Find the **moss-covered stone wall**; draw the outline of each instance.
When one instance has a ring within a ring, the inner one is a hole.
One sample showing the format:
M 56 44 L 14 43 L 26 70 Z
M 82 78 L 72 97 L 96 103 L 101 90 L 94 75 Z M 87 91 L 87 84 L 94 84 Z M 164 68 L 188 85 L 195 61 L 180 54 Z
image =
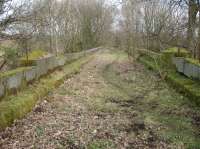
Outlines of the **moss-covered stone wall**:
M 18 93 L 16 92 L 25 86 L 29 83 L 35 81 L 33 80 L 37 80 L 43 76 L 47 75 L 50 71 L 51 72 L 57 68 L 61 67 L 68 63 L 81 57 L 88 53 L 98 50 L 99 49 L 93 49 L 82 52 L 76 53 L 72 53 L 66 54 L 62 56 L 55 56 L 53 55 L 45 57 L 38 59 L 32 60 L 34 59 L 30 59 L 30 62 L 22 63 L 20 64 L 29 64 L 33 66 L 25 67 L 20 67 L 16 69 L 0 74 L 0 98 L 2 98 L 7 95 L 9 95 L 13 93 Z M 24 60 L 19 60 L 22 62 L 24 62 Z
M 199 76 L 200 73 L 198 65 L 192 64 L 191 62 L 187 61 L 187 58 L 181 57 L 177 57 L 173 56 L 172 58 L 170 55 L 169 59 L 172 60 L 172 65 L 174 64 L 177 66 L 175 67 L 170 67 L 166 66 L 166 62 L 165 59 L 161 59 L 163 58 L 163 56 L 155 58 L 153 55 L 149 56 L 149 54 L 141 54 L 139 58 L 137 59 L 141 62 L 148 68 L 160 73 L 163 73 L 160 75 L 163 75 L 165 80 L 173 87 L 179 92 L 190 98 L 191 100 L 192 101 L 197 104 L 200 105 L 200 82 L 194 79 L 195 77 L 193 76 Z
M 52 90 L 63 82 L 63 80 L 69 77 L 73 74 L 75 74 L 79 72 L 82 65 L 88 62 L 92 57 L 93 56 L 86 56 L 94 52 L 99 49 L 97 48 L 95 49 L 89 50 L 85 52 L 70 54 L 70 57 L 66 56 L 66 55 L 61 58 L 56 57 L 56 59 L 54 64 L 54 68 L 50 67 L 48 67 L 48 70 L 54 69 L 55 70 L 54 72 L 50 71 L 52 73 L 48 73 L 48 77 L 43 77 L 38 81 L 33 82 L 33 86 L 31 83 L 28 87 L 26 87 L 21 91 L 16 94 L 18 95 L 10 95 L 5 97 L 0 103 L 0 131 L 8 126 L 9 126 L 17 119 L 23 118 L 27 113 L 31 111 L 39 99 L 40 99 L 46 95 Z M 20 80 L 25 80 L 25 82 L 32 81 L 37 78 L 37 66 L 32 66 L 34 67 L 23 68 L 19 68 L 19 70 L 14 70 L 13 69 L 14 73 L 9 72 L 8 74 L 4 75 L 5 77 L 10 78 L 18 76 L 18 74 L 22 74 L 24 75 L 20 75 Z M 1 81 L 5 81 L 1 78 L 0 79 L 0 94 L 5 94 L 4 88 L 6 88 L 6 83 Z M 57 71 L 55 68 L 59 68 L 58 67 L 63 71 Z M 59 62 L 61 60 L 63 61 L 64 58 L 64 64 Z M 49 66 L 49 63 L 46 65 Z M 51 60 L 50 60 L 52 63 L 52 58 Z M 23 83 L 24 81 L 20 82 Z M 17 87 L 18 89 L 18 86 L 14 86 Z M 85 56 L 87 57 L 82 57 Z

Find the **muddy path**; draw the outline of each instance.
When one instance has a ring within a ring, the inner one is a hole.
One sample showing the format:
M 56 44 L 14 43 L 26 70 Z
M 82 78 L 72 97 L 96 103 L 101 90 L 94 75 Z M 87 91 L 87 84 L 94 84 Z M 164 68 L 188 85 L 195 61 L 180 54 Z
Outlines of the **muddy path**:
M 169 148 L 200 148 L 200 137 L 199 130 L 200 118 L 199 109 L 188 102 L 189 100 L 177 93 L 164 82 L 154 73 L 144 68 L 141 64 L 137 63 L 132 64 L 125 53 L 114 50 L 103 50 L 95 54 L 95 58 L 83 67 L 80 73 L 67 80 L 58 88 L 54 91 L 40 103 L 36 106 L 34 110 L 23 119 L 15 122 L 12 127 L 0 133 L 0 148 L 5 149 L 20 149 L 24 148 L 31 149 L 63 149 L 86 149 L 119 149 L 128 148 L 132 149 L 136 148 L 140 149 Z

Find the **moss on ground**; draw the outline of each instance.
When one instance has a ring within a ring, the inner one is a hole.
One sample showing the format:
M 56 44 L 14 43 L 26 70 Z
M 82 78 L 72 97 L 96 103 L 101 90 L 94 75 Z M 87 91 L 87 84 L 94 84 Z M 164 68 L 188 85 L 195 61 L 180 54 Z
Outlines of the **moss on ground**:
M 22 73 L 26 70 L 33 68 L 31 67 L 19 67 L 19 68 L 12 70 L 1 73 L 0 74 L 0 78 L 14 75 L 20 72 L 22 72 Z
M 82 58 L 63 67 L 61 71 L 56 71 L 46 77 L 41 79 L 39 82 L 35 83 L 24 90 L 20 92 L 16 95 L 9 96 L 4 99 L 5 100 L 0 103 L 0 129 L 3 129 L 8 126 L 12 124 L 14 120 L 19 119 L 26 115 L 29 111 L 30 112 L 35 105 L 37 101 L 46 95 L 50 92 L 56 87 L 62 83 L 64 79 L 70 77 L 70 76 L 79 72 L 82 65 L 89 61 L 92 58 L 89 56 L 90 57 L 86 57 Z
M 48 54 L 46 51 L 38 49 L 39 50 L 34 50 L 29 53 L 28 55 L 28 59 L 31 60 L 36 60 L 45 56 Z M 25 56 L 20 59 L 22 60 L 26 60 L 26 56 Z
M 196 59 L 191 58 L 187 58 L 186 61 L 187 61 L 200 67 L 200 61 Z
M 190 52 L 184 48 L 180 48 L 179 50 L 181 50 L 179 52 L 181 53 L 178 53 L 178 47 L 171 47 L 173 48 L 169 48 L 163 51 L 164 54 L 177 56 L 182 57 L 189 57 L 190 56 Z
M 31 66 L 35 65 L 35 60 L 37 60 L 41 58 L 46 56 L 47 54 L 48 56 L 48 52 L 44 51 L 45 50 L 41 50 L 37 49 L 39 50 L 34 50 L 29 53 L 28 54 L 28 61 L 26 56 L 20 58 L 19 62 L 21 66 Z

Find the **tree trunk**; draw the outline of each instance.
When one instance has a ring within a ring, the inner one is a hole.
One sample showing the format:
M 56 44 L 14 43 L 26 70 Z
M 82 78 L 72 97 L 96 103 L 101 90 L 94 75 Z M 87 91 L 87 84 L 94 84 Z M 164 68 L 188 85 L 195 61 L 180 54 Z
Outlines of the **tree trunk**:
M 1 65 L 0 68 L 0 72 L 6 64 L 7 62 L 5 59 L 4 61 Z
M 199 7 L 199 12 L 198 17 L 199 21 L 198 26 L 198 43 L 197 56 L 200 63 L 200 5 Z
M 196 53 L 195 55 L 194 48 L 194 41 L 195 31 L 196 17 L 198 12 L 197 5 L 194 1 L 195 0 L 189 0 L 189 9 L 188 14 L 189 18 L 188 23 L 188 32 L 187 34 L 188 38 L 187 36 L 188 40 L 188 49 L 192 52 L 194 57 L 195 57 Z

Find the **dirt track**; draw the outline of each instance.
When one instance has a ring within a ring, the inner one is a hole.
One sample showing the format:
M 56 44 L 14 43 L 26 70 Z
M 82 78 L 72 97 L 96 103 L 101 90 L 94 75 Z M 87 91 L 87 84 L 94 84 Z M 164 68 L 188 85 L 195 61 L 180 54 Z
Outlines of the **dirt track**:
M 60 148 L 75 148 L 104 149 L 116 148 L 120 149 L 127 148 L 151 148 L 175 148 L 198 147 L 199 137 L 197 123 L 198 125 L 199 112 L 192 107 L 187 105 L 187 99 L 177 93 L 172 89 L 155 74 L 146 69 L 140 64 L 136 63 L 132 64 L 124 53 L 116 51 L 104 50 L 95 54 L 94 59 L 87 64 L 82 68 L 81 73 L 65 81 L 64 84 L 54 91 L 41 103 L 37 105 L 35 109 L 22 120 L 16 122 L 12 127 L 1 133 L 0 148 L 5 149 L 14 148 L 12 149 L 31 148 L 43 149 Z

